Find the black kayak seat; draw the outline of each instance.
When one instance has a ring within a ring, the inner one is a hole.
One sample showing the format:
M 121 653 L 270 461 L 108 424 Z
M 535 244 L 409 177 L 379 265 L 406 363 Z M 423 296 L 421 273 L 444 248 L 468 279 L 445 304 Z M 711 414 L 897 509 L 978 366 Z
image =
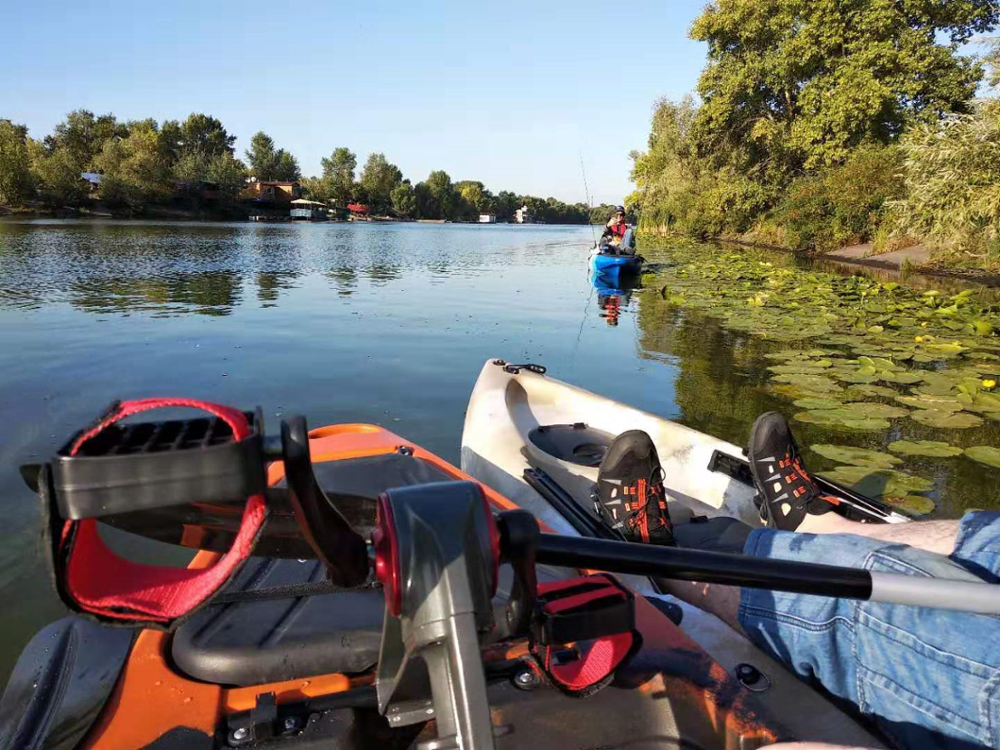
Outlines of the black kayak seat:
M 246 686 L 332 673 L 359 674 L 372 668 L 377 663 L 384 607 L 380 588 L 366 588 L 318 594 L 297 592 L 295 586 L 323 583 L 326 574 L 318 560 L 251 558 L 220 595 L 220 600 L 235 595 L 252 598 L 209 605 L 180 627 L 173 636 L 171 654 L 177 668 L 192 678 L 216 684 Z M 435 467 L 408 454 L 394 453 L 315 464 L 314 470 L 320 484 L 361 534 L 368 536 L 374 523 L 375 502 L 386 489 L 453 479 Z

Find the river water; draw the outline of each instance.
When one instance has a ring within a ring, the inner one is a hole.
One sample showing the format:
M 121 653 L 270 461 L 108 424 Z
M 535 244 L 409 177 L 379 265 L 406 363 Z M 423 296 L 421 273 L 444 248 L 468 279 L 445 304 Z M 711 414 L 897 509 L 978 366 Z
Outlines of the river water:
M 39 517 L 36 497 L 19 481 L 18 464 L 45 460 L 74 431 L 116 399 L 155 395 L 186 395 L 250 408 L 259 403 L 272 427 L 281 415 L 304 413 L 312 425 L 359 421 L 380 423 L 456 463 L 466 403 L 479 369 L 489 357 L 545 363 L 551 375 L 740 443 L 758 412 L 782 405 L 759 386 L 757 375 L 771 362 L 754 355 L 750 337 L 689 313 L 661 309 L 659 295 L 642 289 L 621 297 L 596 291 L 587 275 L 587 257 L 594 238 L 590 227 L 385 224 L 248 225 L 244 224 L 37 221 L 0 223 L 0 405 L 4 434 L 0 444 L 0 490 L 5 516 L 0 529 L 0 595 L 4 603 L 0 683 L 31 633 L 63 611 L 48 586 L 38 549 Z M 938 515 L 955 516 L 995 486 L 995 476 L 963 467 L 937 477 Z M 653 261 L 669 250 L 646 251 Z

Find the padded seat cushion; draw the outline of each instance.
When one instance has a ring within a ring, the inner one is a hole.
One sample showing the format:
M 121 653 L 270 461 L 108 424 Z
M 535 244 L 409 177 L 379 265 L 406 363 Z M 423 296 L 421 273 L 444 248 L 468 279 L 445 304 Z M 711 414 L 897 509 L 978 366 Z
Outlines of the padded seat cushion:
M 213 683 L 245 686 L 293 679 L 327 673 L 359 673 L 370 669 L 377 662 L 384 608 L 381 588 L 366 588 L 317 595 L 235 602 L 208 606 L 179 628 L 172 639 L 172 655 L 177 666 L 191 677 Z M 226 592 L 247 592 L 325 580 L 323 565 L 317 560 L 298 561 L 251 557 Z
M 378 660 L 384 605 L 380 587 L 305 596 L 288 595 L 281 599 L 280 587 L 325 581 L 324 567 L 316 560 L 251 558 L 220 596 L 271 589 L 266 599 L 216 604 L 205 608 L 177 630 L 172 641 L 172 656 L 177 666 L 191 677 L 213 683 L 245 686 L 331 673 L 357 674 L 372 668 Z M 373 526 L 376 500 L 383 491 L 396 487 L 450 480 L 449 476 L 429 464 L 411 456 L 396 453 L 315 464 L 314 471 L 321 486 L 359 532 L 367 538 Z

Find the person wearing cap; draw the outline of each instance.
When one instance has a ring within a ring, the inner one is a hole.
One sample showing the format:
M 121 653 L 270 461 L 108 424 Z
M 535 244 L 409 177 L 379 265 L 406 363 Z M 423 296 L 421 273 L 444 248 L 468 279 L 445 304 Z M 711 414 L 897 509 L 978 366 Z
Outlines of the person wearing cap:
M 617 206 L 614 213 L 609 220 L 602 235 L 600 246 L 606 246 L 618 248 L 628 228 L 628 225 L 625 219 L 625 210 L 623 206 Z

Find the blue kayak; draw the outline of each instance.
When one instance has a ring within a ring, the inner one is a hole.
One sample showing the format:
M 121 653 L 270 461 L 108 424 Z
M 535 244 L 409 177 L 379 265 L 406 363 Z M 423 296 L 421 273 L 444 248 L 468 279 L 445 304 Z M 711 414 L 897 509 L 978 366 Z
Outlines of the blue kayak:
M 606 276 L 617 275 L 624 273 L 638 273 L 642 264 L 642 259 L 634 255 L 615 255 L 601 252 L 594 255 L 591 260 L 591 268 L 594 273 Z

